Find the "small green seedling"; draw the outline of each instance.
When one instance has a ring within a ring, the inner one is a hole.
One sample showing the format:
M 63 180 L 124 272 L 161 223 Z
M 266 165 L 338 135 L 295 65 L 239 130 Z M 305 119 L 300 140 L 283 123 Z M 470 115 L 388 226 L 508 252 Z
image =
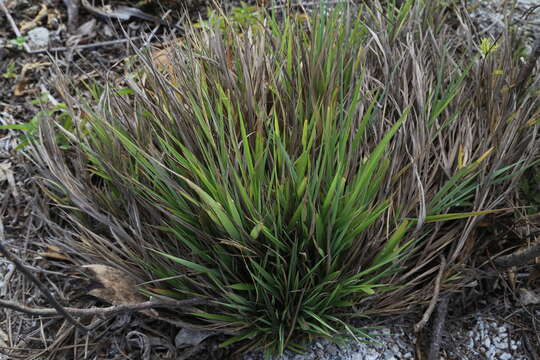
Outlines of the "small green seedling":
M 23 49 L 24 47 L 24 45 L 28 39 L 28 37 L 26 36 L 18 36 L 17 38 L 10 40 L 10 44 L 11 43 L 17 47 L 19 49 Z
M 42 91 L 39 98 L 38 96 L 38 98 L 31 101 L 31 104 L 35 105 L 45 103 L 49 100 L 49 92 L 45 91 Z
M 492 40 L 488 38 L 482 38 L 479 46 L 479 50 L 482 57 L 485 58 L 490 54 L 495 52 L 495 51 L 501 46 L 497 44 Z
M 234 28 L 246 28 L 259 24 L 262 18 L 262 12 L 260 8 L 255 6 L 249 6 L 245 3 L 241 1 L 241 5 L 232 9 L 230 13 L 231 14 L 223 15 L 212 9 L 208 9 L 208 17 L 206 21 L 201 21 L 194 25 L 197 27 L 207 29 L 217 25 L 222 30 L 224 30 L 228 21 Z
M 13 62 L 9 64 L 8 65 L 5 72 L 5 73 L 2 74 L 2 77 L 7 79 L 10 78 L 14 78 L 18 75 L 17 74 L 15 71 L 16 64 Z
M 69 131 L 74 131 L 75 124 L 71 115 L 67 110 L 67 106 L 61 103 L 40 111 L 35 114 L 30 121 L 20 124 L 12 124 L 0 126 L 0 130 L 17 130 L 22 132 L 21 141 L 15 149 L 20 150 L 26 148 L 31 143 L 37 140 L 40 119 L 44 117 L 54 118 L 56 123 L 63 128 Z M 60 149 L 64 150 L 70 147 L 69 141 L 63 133 L 59 131 L 56 134 L 56 141 Z M 32 100 L 31 103 L 35 105 L 40 104 L 47 104 L 49 92 L 43 91 L 39 98 Z

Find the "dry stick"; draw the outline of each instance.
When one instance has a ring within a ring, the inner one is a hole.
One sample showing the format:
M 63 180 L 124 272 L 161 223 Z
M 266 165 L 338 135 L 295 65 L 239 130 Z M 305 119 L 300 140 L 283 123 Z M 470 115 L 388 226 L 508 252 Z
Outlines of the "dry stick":
M 506 268 L 514 266 L 523 265 L 529 261 L 537 257 L 540 257 L 540 241 L 524 250 L 518 251 L 514 253 L 496 258 L 494 261 L 494 264 L 500 267 Z
M 89 329 L 85 326 L 76 320 L 68 313 L 64 309 L 51 294 L 44 284 L 37 279 L 17 258 L 17 257 L 5 248 L 3 244 L 4 240 L 4 235 L 3 224 L 0 219 L 0 252 L 11 262 L 12 262 L 19 271 L 36 285 L 36 286 L 43 294 L 51 305 L 56 309 L 57 313 L 64 316 L 67 320 L 78 328 L 87 333 Z
M 132 304 L 123 304 L 101 308 L 96 307 L 88 308 L 80 308 L 62 307 L 62 312 L 71 316 L 98 316 L 102 317 L 115 315 L 120 313 L 144 310 L 158 308 L 180 308 L 202 303 L 203 301 L 199 299 L 187 299 L 189 300 L 167 302 L 161 301 L 148 301 Z M 40 308 L 28 307 L 12 301 L 0 300 L 0 308 L 7 308 L 28 314 L 42 316 L 59 315 L 60 311 L 56 308 Z
M 63 0 L 64 3 L 67 9 L 68 21 L 68 28 L 70 32 L 74 32 L 76 29 L 74 28 L 78 25 L 79 5 L 79 0 Z
M 55 52 L 73 50 L 78 50 L 106 46 L 118 44 L 136 40 L 141 40 L 144 38 L 141 36 L 132 37 L 128 38 L 112 40 L 109 41 L 97 42 L 89 44 L 78 45 L 67 47 L 62 47 L 48 48 L 36 50 L 32 50 L 32 53 Z
M 449 295 L 443 295 L 437 307 L 436 315 L 433 321 L 432 335 L 429 350 L 427 356 L 427 360 L 438 360 L 440 357 L 440 348 L 442 335 L 447 314 L 448 310 L 449 299 Z
M 414 331 L 417 332 L 421 331 L 425 326 L 429 320 L 431 316 L 439 298 L 440 287 L 445 268 L 446 268 L 446 260 L 442 255 L 440 258 L 441 264 L 440 262 L 439 271 L 436 279 L 434 293 L 429 305 L 424 314 L 422 318 L 414 327 Z
M 146 40 L 144 44 L 144 46 L 148 46 L 150 43 L 150 42 L 159 28 L 160 28 L 161 24 L 157 24 L 152 31 Z M 165 14 L 160 18 L 164 21 L 165 21 L 165 19 L 171 12 L 171 10 L 167 10 Z M 183 17 L 182 18 L 183 20 Z

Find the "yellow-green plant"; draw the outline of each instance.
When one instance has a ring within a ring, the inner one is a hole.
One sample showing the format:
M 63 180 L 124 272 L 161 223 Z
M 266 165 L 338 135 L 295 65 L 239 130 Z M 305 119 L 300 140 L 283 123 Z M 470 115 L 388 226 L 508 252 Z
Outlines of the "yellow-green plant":
M 486 57 L 491 53 L 495 52 L 501 46 L 492 41 L 491 39 L 483 37 L 479 45 L 479 49 L 481 56 L 485 58 Z

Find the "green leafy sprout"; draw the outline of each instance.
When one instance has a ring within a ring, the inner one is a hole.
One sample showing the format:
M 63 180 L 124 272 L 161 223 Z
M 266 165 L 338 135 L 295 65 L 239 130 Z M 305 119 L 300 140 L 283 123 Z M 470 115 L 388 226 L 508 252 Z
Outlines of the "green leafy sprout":
M 14 45 L 19 49 L 23 49 L 24 47 L 24 45 L 28 39 L 28 37 L 26 36 L 18 36 L 17 38 L 13 39 L 10 40 L 10 43 Z
M 10 78 L 15 78 L 17 75 L 16 70 L 15 72 L 16 67 L 16 63 L 14 62 L 11 63 L 7 65 L 5 73 L 2 74 L 2 77 L 7 79 Z
M 40 120 L 53 118 L 61 128 L 70 131 L 74 131 L 75 127 L 75 124 L 66 104 L 61 103 L 54 105 L 49 103 L 49 93 L 46 91 L 42 91 L 39 97 L 31 101 L 32 104 L 37 105 L 42 105 L 43 109 L 39 111 L 28 121 L 23 123 L 17 124 L 1 125 L 0 130 L 14 130 L 22 132 L 19 143 L 16 148 L 17 151 L 25 148 L 31 143 L 35 142 L 38 138 L 39 124 Z M 62 150 L 66 150 L 70 145 L 63 131 L 55 131 L 55 142 Z M 84 133 L 88 132 L 85 128 L 80 130 Z
M 264 17 L 264 10 L 256 6 L 250 6 L 243 2 L 241 2 L 240 6 L 231 9 L 230 13 L 226 14 L 221 10 L 217 10 L 209 8 L 206 20 L 201 20 L 193 26 L 200 28 L 213 28 L 218 27 L 223 30 L 228 26 L 231 26 L 238 30 L 250 28 L 249 27 L 261 25 Z
M 485 58 L 490 54 L 495 52 L 501 46 L 497 44 L 490 38 L 482 37 L 481 40 L 479 47 L 479 50 L 482 57 Z

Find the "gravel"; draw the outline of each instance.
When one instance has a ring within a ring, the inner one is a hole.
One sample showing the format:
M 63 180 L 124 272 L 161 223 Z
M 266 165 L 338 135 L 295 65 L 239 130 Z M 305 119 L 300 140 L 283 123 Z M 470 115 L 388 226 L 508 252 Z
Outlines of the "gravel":
M 514 0 L 510 1 L 504 0 L 476 0 L 471 2 L 471 16 L 474 21 L 480 28 L 480 35 L 487 35 L 498 36 L 505 28 L 507 23 L 516 28 L 521 38 L 524 39 L 529 52 L 535 39 L 540 37 L 540 0 Z
M 495 321 L 488 314 L 475 316 L 470 329 L 466 330 L 458 327 L 450 328 L 443 337 L 442 349 L 445 359 L 475 359 L 524 360 L 528 359 L 521 340 L 512 338 L 514 327 L 507 323 Z M 368 332 L 371 336 L 377 336 L 376 342 L 369 343 L 359 342 L 353 342 L 343 346 L 336 345 L 326 340 L 318 340 L 311 344 L 307 352 L 303 354 L 297 354 L 288 351 L 278 360 L 392 360 L 415 359 L 415 349 L 416 337 L 411 329 L 396 327 L 394 328 L 382 328 Z M 263 352 L 250 352 L 243 355 L 243 360 L 264 360 Z

